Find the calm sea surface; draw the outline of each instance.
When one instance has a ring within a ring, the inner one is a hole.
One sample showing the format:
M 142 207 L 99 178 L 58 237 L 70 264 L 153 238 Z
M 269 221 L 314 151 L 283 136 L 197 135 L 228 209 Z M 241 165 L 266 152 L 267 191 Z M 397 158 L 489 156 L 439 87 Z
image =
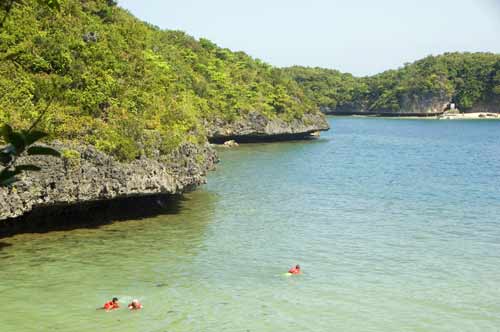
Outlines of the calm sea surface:
M 205 186 L 185 197 L 178 212 L 152 218 L 114 223 L 97 228 L 39 234 L 26 234 L 0 240 L 0 331 L 201 331 L 405 331 L 500 331 L 500 121 L 451 121 L 331 118 L 332 129 L 316 141 L 246 145 L 219 153 L 222 161 Z M 123 305 L 138 297 L 146 307 L 142 311 L 130 312 L 124 309 L 108 313 L 94 309 L 113 296 L 119 297 Z M 304 275 L 289 277 L 283 274 L 296 262 L 303 267 Z

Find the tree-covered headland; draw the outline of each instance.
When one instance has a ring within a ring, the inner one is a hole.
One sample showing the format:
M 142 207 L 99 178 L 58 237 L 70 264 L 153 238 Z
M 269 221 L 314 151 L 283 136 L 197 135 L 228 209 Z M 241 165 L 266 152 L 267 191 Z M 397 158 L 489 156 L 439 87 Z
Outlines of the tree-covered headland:
M 219 47 L 207 39 L 197 40 L 183 32 L 163 30 L 139 20 L 111 0 L 6 0 L 0 4 L 0 122 L 19 129 L 28 128 L 37 120 L 37 130 L 48 133 L 49 137 L 92 145 L 124 161 L 158 153 L 167 154 L 184 142 L 202 142 L 206 141 L 205 124 L 218 119 L 233 121 L 256 112 L 271 118 L 277 117 L 289 121 L 317 111 L 318 107 L 330 112 L 409 112 L 452 101 L 462 111 L 472 110 L 476 104 L 500 101 L 500 55 L 487 53 L 449 53 L 438 56 L 430 56 L 396 70 L 391 70 L 369 77 L 358 77 L 330 69 L 297 67 L 278 69 L 246 54 Z
M 462 111 L 469 111 L 481 103 L 500 103 L 500 55 L 489 53 L 447 53 L 437 56 L 430 56 L 395 70 L 389 70 L 373 76 L 363 77 L 356 77 L 350 74 L 328 69 L 303 67 L 297 66 L 284 69 L 287 74 L 292 75 L 297 82 L 303 87 L 307 95 L 325 110 L 332 112 L 354 112 L 359 111 L 371 113 L 390 112 L 410 112 L 412 107 L 425 112 L 426 100 L 454 103 Z
M 181 31 L 166 31 L 139 20 L 110 0 L 62 0 L 56 2 L 60 10 L 55 11 L 43 1 L 27 0 L 6 2 L 0 6 L 0 19 L 4 18 L 0 32 L 0 123 L 7 123 L 15 128 L 28 128 L 46 110 L 36 129 L 49 133 L 52 138 L 94 145 L 100 150 L 124 160 L 128 160 L 152 154 L 153 147 L 166 154 L 184 142 L 202 142 L 206 140 L 203 123 L 219 119 L 231 121 L 251 112 L 258 112 L 270 118 L 277 117 L 287 120 L 301 117 L 304 113 L 317 112 L 317 108 L 295 81 L 282 71 L 245 54 L 219 47 L 207 39 L 197 40 Z

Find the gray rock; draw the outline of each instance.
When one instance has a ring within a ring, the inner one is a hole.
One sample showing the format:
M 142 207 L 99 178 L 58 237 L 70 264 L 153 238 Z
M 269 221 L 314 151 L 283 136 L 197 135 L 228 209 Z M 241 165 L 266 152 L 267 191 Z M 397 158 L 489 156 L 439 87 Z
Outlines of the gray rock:
M 223 145 L 225 147 L 231 148 L 232 147 L 236 147 L 240 145 L 234 140 L 228 140 L 230 141 L 225 141 Z
M 93 31 L 85 33 L 82 37 L 83 39 L 83 40 L 88 43 L 93 42 L 97 42 L 98 40 L 98 34 L 95 32 L 91 32 Z
M 356 102 L 351 104 L 343 105 L 333 108 L 326 106 L 321 106 L 320 109 L 324 114 L 345 115 L 371 115 L 394 116 L 423 116 L 439 114 L 443 113 L 448 105 L 451 101 L 451 96 L 443 90 L 437 93 L 419 94 L 411 93 L 407 93 L 401 96 L 400 105 L 400 110 L 395 110 L 383 108 L 369 108 L 369 105 L 364 102 Z
M 215 151 L 207 144 L 201 146 L 187 143 L 182 145 L 162 161 L 144 158 L 127 163 L 122 163 L 90 146 L 84 146 L 55 143 L 50 146 L 62 151 L 70 148 L 72 152 L 71 157 L 56 158 L 48 156 L 23 157 L 18 160 L 19 164 L 29 163 L 41 167 L 43 171 L 25 173 L 21 176 L 21 180 L 10 188 L 0 188 L 0 220 L 17 217 L 37 207 L 52 205 L 62 205 L 85 202 L 162 193 L 175 194 L 185 192 L 205 182 L 205 176 L 208 170 L 212 169 L 217 161 Z
M 177 194 L 182 193 L 204 183 L 207 171 L 213 168 L 217 160 L 215 152 L 208 143 L 201 145 L 185 143 L 168 156 L 160 156 L 153 146 L 148 151 L 154 158 L 143 158 L 127 163 L 120 162 L 90 146 L 56 142 L 50 145 L 61 151 L 67 151 L 61 159 L 47 156 L 23 157 L 17 161 L 21 164 L 33 164 L 42 168 L 42 172 L 31 172 L 21 175 L 21 180 L 10 188 L 0 188 L 0 220 L 15 218 L 35 209 L 49 206 L 66 205 L 156 194 Z M 310 133 L 330 129 L 323 114 L 318 112 L 314 114 L 305 114 L 302 118 L 288 121 L 278 118 L 269 118 L 257 112 L 248 114 L 236 121 L 215 120 L 211 123 L 205 122 L 209 138 L 220 138 L 223 142 L 236 137 L 252 140 L 257 137 L 261 139 L 274 138 L 286 139 L 301 137 L 308 137 Z
M 403 95 L 401 105 L 401 113 L 442 113 L 451 101 L 451 96 L 442 90 L 439 94 L 424 94 L 420 95 L 414 94 L 407 94 Z
M 207 134 L 211 141 L 223 141 L 239 137 L 238 141 L 247 139 L 249 140 L 263 138 L 272 138 L 276 136 L 307 136 L 312 132 L 329 130 L 329 126 L 323 114 L 319 113 L 305 114 L 301 119 L 294 119 L 290 121 L 286 121 L 280 118 L 269 118 L 261 113 L 252 112 L 235 121 L 226 121 L 219 119 L 212 122 L 206 122 Z
M 465 112 L 484 113 L 500 113 L 500 96 L 496 97 L 492 97 L 488 99 L 490 100 L 484 101 L 479 101 L 473 105 L 471 109 L 465 110 L 464 109 Z

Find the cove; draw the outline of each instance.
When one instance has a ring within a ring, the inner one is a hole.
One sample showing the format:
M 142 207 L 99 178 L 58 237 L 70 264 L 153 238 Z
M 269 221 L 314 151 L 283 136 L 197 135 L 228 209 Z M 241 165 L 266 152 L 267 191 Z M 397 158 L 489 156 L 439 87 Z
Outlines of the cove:
M 294 328 L 310 331 L 440 331 L 461 330 L 496 331 L 500 325 L 500 203 L 500 122 L 330 118 L 331 130 L 317 140 L 246 145 L 219 151 L 221 161 L 204 186 L 184 197 L 173 212 L 152 217 L 106 224 L 98 227 L 34 234 L 22 234 L 0 240 L 0 293 L 8 305 L 0 313 L 0 331 L 86 331 L 94 329 L 112 331 L 271 331 Z M 123 304 L 138 297 L 146 308 L 132 314 L 126 310 L 104 313 L 94 309 L 112 296 L 118 296 Z M 296 262 L 302 266 L 304 275 L 286 278 L 283 273 Z

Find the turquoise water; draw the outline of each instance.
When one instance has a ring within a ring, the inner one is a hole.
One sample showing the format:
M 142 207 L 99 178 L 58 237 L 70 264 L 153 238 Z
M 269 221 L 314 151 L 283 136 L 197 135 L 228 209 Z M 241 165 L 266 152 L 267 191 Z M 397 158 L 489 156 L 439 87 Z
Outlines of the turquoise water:
M 0 331 L 278 331 L 292 329 L 307 331 L 500 331 L 500 121 L 451 121 L 333 118 L 331 131 L 314 141 L 247 145 L 221 152 L 221 165 L 210 175 L 208 184 L 185 197 L 179 212 L 147 219 L 126 221 L 91 229 L 20 235 L 0 241 L 0 295 L 5 304 L 0 313 Z M 146 308 L 138 312 L 123 310 L 107 313 L 94 309 L 113 296 L 118 296 L 124 304 L 137 296 Z M 302 264 L 304 275 L 288 277 L 284 273 L 294 263 Z

